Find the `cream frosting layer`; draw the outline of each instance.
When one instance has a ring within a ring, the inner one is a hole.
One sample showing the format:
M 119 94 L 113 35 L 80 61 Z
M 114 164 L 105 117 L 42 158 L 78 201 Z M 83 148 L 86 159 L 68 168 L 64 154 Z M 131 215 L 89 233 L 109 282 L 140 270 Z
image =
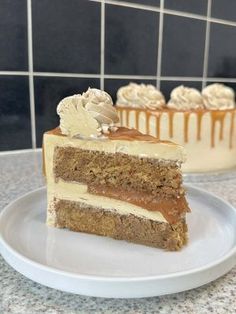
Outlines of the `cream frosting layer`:
M 172 161 L 184 162 L 186 157 L 184 148 L 182 146 L 167 142 L 158 142 L 135 140 L 111 140 L 107 138 L 89 140 L 56 135 L 54 134 L 44 133 L 44 143 L 50 156 L 54 153 L 50 150 L 53 150 L 55 146 L 68 146 L 77 147 L 85 150 L 100 151 L 108 153 L 122 153 L 131 155 L 135 156 Z
M 54 198 L 66 200 L 70 201 L 81 202 L 94 207 L 99 207 L 105 210 L 109 211 L 113 211 L 118 213 L 122 215 L 129 215 L 133 214 L 139 217 L 161 222 L 167 222 L 161 213 L 157 211 L 149 211 L 141 207 L 134 205 L 130 203 L 106 197 L 94 195 L 87 192 L 88 189 L 86 184 L 81 184 L 77 182 L 65 182 L 62 180 L 60 180 L 56 183 L 52 182 L 48 183 L 48 200 L 53 202 Z

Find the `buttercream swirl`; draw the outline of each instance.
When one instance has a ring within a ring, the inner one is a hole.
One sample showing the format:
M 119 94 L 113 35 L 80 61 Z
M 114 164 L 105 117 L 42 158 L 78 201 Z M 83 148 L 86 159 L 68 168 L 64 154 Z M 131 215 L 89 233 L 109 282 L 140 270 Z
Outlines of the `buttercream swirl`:
M 57 108 L 57 112 L 60 117 L 60 128 L 62 133 L 71 137 L 79 136 L 90 137 L 96 137 L 101 135 L 103 129 L 107 129 L 119 120 L 118 116 L 112 102 L 110 95 L 103 91 L 96 89 L 89 89 L 84 93 L 71 96 L 65 98 L 58 104 Z
M 90 113 L 92 117 L 96 119 L 101 125 L 103 124 L 110 125 L 115 123 L 119 121 L 118 115 L 116 111 L 115 107 L 113 107 L 113 102 L 111 96 L 107 93 L 98 89 L 93 88 L 93 89 L 89 88 L 86 92 L 82 94 L 82 100 L 84 108 Z
M 233 89 L 229 87 L 219 83 L 215 83 L 207 86 L 202 90 L 203 100 L 204 98 L 204 103 L 206 108 L 212 110 L 220 110 L 233 109 L 235 106 L 235 94 Z
M 203 98 L 201 94 L 197 89 L 188 87 L 182 85 L 173 89 L 170 95 L 170 99 L 167 105 L 168 108 L 178 110 L 190 110 L 195 109 L 193 110 L 205 108 L 204 107 Z
M 143 108 L 150 109 L 152 110 L 159 109 L 165 106 L 165 99 L 163 95 L 157 88 L 152 85 L 151 85 L 131 83 L 129 85 L 121 87 L 118 91 L 117 94 L 117 105 L 121 107 L 128 106 L 126 107 Z

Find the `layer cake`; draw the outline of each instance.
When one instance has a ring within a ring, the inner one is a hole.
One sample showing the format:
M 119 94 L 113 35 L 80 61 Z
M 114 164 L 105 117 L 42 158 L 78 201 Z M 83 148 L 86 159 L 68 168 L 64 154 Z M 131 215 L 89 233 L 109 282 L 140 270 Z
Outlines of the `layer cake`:
M 43 143 L 45 173 L 47 181 L 48 206 L 47 211 L 47 224 L 50 226 L 105 236 L 169 250 L 178 250 L 187 242 L 187 229 L 185 217 L 189 209 L 182 184 L 182 177 L 180 166 L 185 159 L 185 153 L 182 147 L 171 142 L 160 141 L 155 137 L 143 134 L 136 130 L 114 126 L 118 119 L 110 97 L 107 93 L 94 89 L 89 89 L 86 93 L 65 98 L 58 106 L 58 112 L 60 116 L 60 127 L 45 133 Z

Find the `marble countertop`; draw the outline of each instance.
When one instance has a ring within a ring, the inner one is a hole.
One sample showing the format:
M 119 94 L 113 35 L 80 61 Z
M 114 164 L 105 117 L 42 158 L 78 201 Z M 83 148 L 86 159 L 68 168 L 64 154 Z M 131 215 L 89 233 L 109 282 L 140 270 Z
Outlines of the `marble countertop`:
M 236 313 L 236 266 L 228 274 L 217 280 L 202 287 L 193 290 L 172 295 L 142 299 L 109 299 L 80 296 L 62 292 L 42 286 L 26 278 L 11 268 L 0 255 L 0 313 L 22 313 L 26 314 L 41 313 L 64 313 L 68 314 L 77 313 L 166 313 L 189 313 L 187 314 L 196 313 Z M 44 185 L 44 181 L 41 172 L 41 152 L 25 151 L 11 153 L 0 153 L 0 211 L 10 202 L 21 195 Z M 236 175 L 235 177 L 224 181 L 199 183 L 194 184 L 214 193 L 236 206 Z

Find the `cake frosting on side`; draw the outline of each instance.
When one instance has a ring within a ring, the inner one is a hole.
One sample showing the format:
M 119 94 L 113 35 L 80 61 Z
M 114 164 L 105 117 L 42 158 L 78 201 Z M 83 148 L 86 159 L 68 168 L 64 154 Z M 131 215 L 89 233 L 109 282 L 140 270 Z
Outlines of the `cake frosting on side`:
M 47 182 L 48 203 L 47 218 L 48 225 L 78 231 L 97 234 L 147 245 L 173 250 L 179 250 L 187 241 L 187 228 L 185 220 L 185 216 L 189 209 L 185 197 L 180 166 L 185 159 L 185 153 L 183 147 L 167 141 L 161 141 L 152 136 L 143 134 L 136 130 L 116 127 L 113 122 L 117 119 L 112 107 L 107 116 L 112 116 L 111 121 L 104 123 L 97 119 L 97 114 L 92 114 L 94 129 L 94 134 L 87 135 L 86 125 L 77 127 L 75 119 L 71 126 L 64 122 L 64 114 L 70 114 L 67 99 L 64 103 L 66 107 L 67 113 L 61 104 L 58 111 L 63 113 L 61 117 L 63 128 L 57 128 L 44 134 L 44 169 Z M 85 111 L 85 120 L 89 122 L 91 115 L 86 108 L 89 102 L 84 101 L 83 96 L 72 99 L 73 113 L 79 104 Z M 97 96 L 99 102 L 105 94 L 90 90 L 92 102 L 97 110 L 96 100 L 92 96 Z M 98 115 L 103 116 L 103 112 L 101 109 Z M 68 131 L 73 129 L 73 135 Z M 90 115 L 87 120 L 86 114 Z
M 120 125 L 128 127 L 133 127 L 144 133 L 152 135 L 162 140 L 171 140 L 184 146 L 187 153 L 187 162 L 183 164 L 183 171 L 188 172 L 203 172 L 229 169 L 236 166 L 236 110 L 233 90 L 220 84 L 213 84 L 206 87 L 201 93 L 195 89 L 181 86 L 173 90 L 169 102 L 161 108 L 154 110 L 146 108 L 135 107 L 130 105 L 126 106 L 119 104 L 119 97 L 117 101 L 117 110 L 120 120 Z M 198 157 L 204 155 L 204 159 Z

